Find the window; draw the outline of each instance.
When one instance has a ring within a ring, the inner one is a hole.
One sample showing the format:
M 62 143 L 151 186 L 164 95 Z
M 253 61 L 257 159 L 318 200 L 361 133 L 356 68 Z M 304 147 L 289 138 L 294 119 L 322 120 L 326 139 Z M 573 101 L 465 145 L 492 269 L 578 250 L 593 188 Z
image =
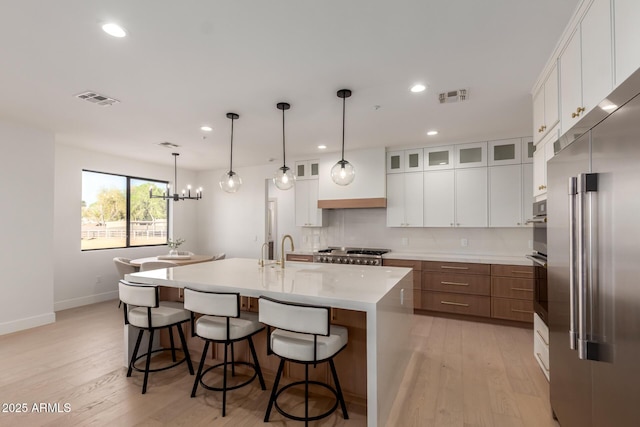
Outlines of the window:
M 156 194 L 166 191 L 167 182 L 84 170 L 82 176 L 81 250 L 87 250 L 131 247 L 136 246 L 165 245 L 167 241 L 168 217 L 168 200 L 149 198 L 149 190 L 153 189 Z

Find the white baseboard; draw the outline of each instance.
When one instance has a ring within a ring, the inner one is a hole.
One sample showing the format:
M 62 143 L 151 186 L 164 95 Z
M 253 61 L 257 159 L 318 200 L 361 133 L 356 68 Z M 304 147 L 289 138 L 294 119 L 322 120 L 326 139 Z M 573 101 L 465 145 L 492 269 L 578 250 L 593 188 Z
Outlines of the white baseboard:
M 24 330 L 52 323 L 54 323 L 56 319 L 56 315 L 52 312 L 53 313 L 48 313 L 31 317 L 15 320 L 10 322 L 0 323 L 0 335 L 7 334 Z
M 92 304 L 110 300 L 117 300 L 119 297 L 118 291 L 116 290 L 114 291 L 77 298 L 54 302 L 54 310 L 59 311 L 68 309 Z

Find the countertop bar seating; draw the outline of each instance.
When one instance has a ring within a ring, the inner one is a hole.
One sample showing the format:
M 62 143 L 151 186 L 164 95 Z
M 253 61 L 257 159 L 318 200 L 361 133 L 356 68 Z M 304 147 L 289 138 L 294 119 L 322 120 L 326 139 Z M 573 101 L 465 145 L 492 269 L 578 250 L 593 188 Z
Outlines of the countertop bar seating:
M 363 328 L 365 337 L 361 345 L 347 346 L 348 351 L 354 351 L 345 372 L 351 371 L 354 364 L 366 365 L 366 373 L 357 378 L 340 378 L 344 389 L 351 380 L 353 386 L 366 390 L 367 422 L 368 427 L 384 426 L 388 418 L 410 355 L 409 338 L 413 308 L 413 272 L 410 268 L 390 267 L 375 268 L 353 265 L 341 265 L 289 262 L 285 268 L 274 265 L 260 266 L 257 259 L 234 258 L 173 268 L 130 274 L 126 276 L 129 281 L 173 288 L 188 288 L 196 290 L 220 292 L 237 292 L 244 297 L 258 298 L 262 296 L 288 302 L 332 307 L 332 312 L 344 310 L 348 313 L 364 313 Z

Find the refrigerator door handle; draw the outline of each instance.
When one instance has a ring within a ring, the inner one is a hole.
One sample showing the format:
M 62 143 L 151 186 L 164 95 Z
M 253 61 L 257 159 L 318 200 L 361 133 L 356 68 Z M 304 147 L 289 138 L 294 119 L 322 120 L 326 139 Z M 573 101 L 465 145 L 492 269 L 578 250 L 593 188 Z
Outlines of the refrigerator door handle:
M 569 275 L 570 279 L 569 283 L 570 305 L 570 320 L 569 341 L 570 349 L 577 350 L 577 332 L 576 328 L 577 324 L 576 293 L 577 289 L 576 266 L 576 255 L 578 254 L 576 240 L 576 230 L 577 224 L 576 217 L 577 185 L 577 177 L 570 177 L 569 182 L 569 261 Z
M 598 174 L 593 173 L 580 174 L 578 181 L 578 213 L 579 221 L 578 236 L 579 256 L 578 260 L 579 270 L 578 297 L 579 302 L 578 311 L 578 358 L 584 360 L 599 360 L 598 353 L 598 345 L 595 339 L 593 328 L 589 326 L 594 322 L 592 311 L 598 307 L 592 307 L 589 301 L 593 302 L 593 292 L 597 290 L 597 262 L 596 258 L 597 234 L 595 227 L 597 220 L 596 204 L 594 200 L 597 189 Z M 591 318 L 586 317 L 591 311 Z

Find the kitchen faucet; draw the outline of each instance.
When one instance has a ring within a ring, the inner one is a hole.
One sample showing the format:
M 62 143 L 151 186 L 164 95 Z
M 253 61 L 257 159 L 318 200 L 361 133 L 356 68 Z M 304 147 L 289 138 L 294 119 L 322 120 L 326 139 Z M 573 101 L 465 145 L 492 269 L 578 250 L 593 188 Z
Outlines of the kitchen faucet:
M 284 248 L 285 240 L 288 238 L 291 244 L 291 249 L 292 253 L 295 250 L 292 236 L 287 234 L 283 236 L 281 243 L 281 258 L 279 264 L 280 264 L 282 269 L 286 268 L 285 267 L 285 255 Z
M 269 249 L 268 244 L 266 241 L 264 244 L 263 242 L 261 249 L 261 253 L 260 258 L 258 262 L 261 267 L 264 267 L 265 265 L 264 250 L 266 246 L 267 248 L 267 254 Z

